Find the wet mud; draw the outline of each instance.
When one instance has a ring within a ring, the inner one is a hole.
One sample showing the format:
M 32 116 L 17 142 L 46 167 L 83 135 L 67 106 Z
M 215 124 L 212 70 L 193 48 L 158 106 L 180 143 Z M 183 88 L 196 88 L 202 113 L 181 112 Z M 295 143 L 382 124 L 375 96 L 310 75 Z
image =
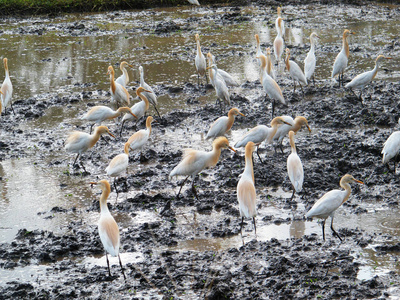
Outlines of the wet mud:
M 104 253 L 95 222 L 88 222 L 80 214 L 98 212 L 100 193 L 96 194 L 87 210 L 57 206 L 39 215 L 44 219 L 60 214 L 79 214 L 64 230 L 62 235 L 46 230 L 20 230 L 13 241 L 0 244 L 0 268 L 15 273 L 29 266 L 33 271 L 29 279 L 13 280 L 2 278 L 0 299 L 108 298 L 133 299 L 377 299 L 395 298 L 400 294 L 398 270 L 360 280 L 358 275 L 364 263 L 360 256 L 363 249 L 371 249 L 378 255 L 387 256 L 395 266 L 400 249 L 398 237 L 378 230 L 372 232 L 359 228 L 348 228 L 339 223 L 333 223 L 344 242 L 333 236 L 327 223 L 325 243 L 320 231 L 294 238 L 260 240 L 254 233 L 252 221 L 246 220 L 243 232 L 244 237 L 237 247 L 225 247 L 200 250 L 207 240 L 223 240 L 240 236 L 240 220 L 236 192 L 238 177 L 244 170 L 244 149 L 234 153 L 224 150 L 216 167 L 202 171 L 195 181 L 199 199 L 195 198 L 188 183 L 184 186 L 180 198 L 175 198 L 182 179 L 169 181 L 168 175 L 181 159 L 181 148 L 191 146 L 190 139 L 204 136 L 211 122 L 221 115 L 219 104 L 202 102 L 197 99 L 212 90 L 210 86 L 200 86 L 194 81 L 180 85 L 160 84 L 153 86 L 159 95 L 186 95 L 188 106 L 162 114 L 152 129 L 173 138 L 152 140 L 152 145 L 144 149 L 142 158 L 138 153 L 130 153 L 130 164 L 135 166 L 127 176 L 116 180 L 120 198 L 115 202 L 116 194 L 113 187 L 108 203 L 112 215 L 123 214 L 130 217 L 129 226 L 120 225 L 122 261 L 127 279 L 123 279 L 117 260 L 111 257 L 112 277 L 108 276 Z M 365 89 L 362 102 L 347 90 L 337 87 L 337 81 L 320 79 L 306 87 L 304 96 L 299 89 L 293 92 L 292 83 L 285 75 L 278 80 L 289 106 L 277 105 L 275 115 L 306 116 L 313 133 L 308 134 L 304 128 L 296 136 L 296 145 L 304 167 L 306 194 L 297 195 L 290 202 L 291 185 L 286 172 L 286 160 L 290 150 L 288 139 L 283 140 L 284 154 L 270 145 L 262 144 L 260 152 L 264 165 L 254 156 L 258 211 L 272 205 L 286 214 L 265 213 L 257 216 L 257 227 L 304 221 L 305 212 L 327 191 L 338 188 L 340 177 L 347 173 L 363 181 L 364 185 L 352 186 L 352 196 L 339 210 L 338 214 L 357 215 L 366 220 L 378 210 L 389 210 L 399 207 L 399 175 L 381 164 L 381 151 L 385 140 L 398 126 L 400 85 L 396 82 L 376 80 Z M 103 139 L 81 158 L 87 172 L 71 164 L 75 156 L 64 153 L 63 145 L 68 129 L 88 131 L 88 125 L 77 125 L 61 120 L 58 128 L 17 128 L 19 122 L 33 122 L 56 109 L 72 108 L 84 100 L 90 108 L 94 103 L 88 99 L 92 92 L 91 83 L 81 83 L 82 92 L 60 97 L 55 93 L 19 99 L 13 103 L 15 115 L 9 109 L 0 118 L 0 160 L 28 158 L 35 164 L 47 168 L 54 168 L 60 175 L 81 180 L 83 189 L 90 189 L 88 182 L 104 178 L 104 169 L 109 160 L 120 151 L 123 144 L 132 132 L 145 126 L 143 118 L 137 125 L 127 124 L 121 137 Z M 232 106 L 237 107 L 246 116 L 237 118 L 232 131 L 238 128 L 249 128 L 270 122 L 271 102 L 260 92 L 258 97 L 250 91 L 263 90 L 260 81 L 245 81 L 231 95 Z M 251 17 L 245 7 L 224 7 L 225 13 L 217 16 L 207 15 L 202 18 L 220 18 L 221 23 L 238 24 L 249 21 Z M 75 23 L 60 25 L 61 34 L 96 34 L 97 29 Z M 166 20 L 156 25 L 155 34 L 167 34 L 172 30 L 186 30 L 192 35 L 193 27 L 182 28 Z M 38 24 L 18 28 L 26 34 L 38 34 L 45 29 Z M 180 244 L 187 241 L 197 244 L 195 250 L 181 249 Z M 141 35 L 154 30 L 149 22 L 140 27 Z M 388 55 L 399 57 L 399 51 L 388 46 Z M 351 44 L 350 51 L 362 51 L 362 45 Z M 143 213 L 151 215 L 144 222 L 135 221 Z M 109 126 L 111 131 L 117 133 L 120 127 L 118 122 Z M 290 46 L 292 53 L 304 50 L 304 46 Z M 232 51 L 233 59 L 245 54 Z M 228 137 L 232 146 L 236 141 L 229 132 Z M 329 46 L 322 46 L 320 52 L 330 51 Z M 108 90 L 95 92 L 108 97 Z M 345 81 L 352 79 L 345 73 Z M 399 16 L 398 8 L 392 14 Z

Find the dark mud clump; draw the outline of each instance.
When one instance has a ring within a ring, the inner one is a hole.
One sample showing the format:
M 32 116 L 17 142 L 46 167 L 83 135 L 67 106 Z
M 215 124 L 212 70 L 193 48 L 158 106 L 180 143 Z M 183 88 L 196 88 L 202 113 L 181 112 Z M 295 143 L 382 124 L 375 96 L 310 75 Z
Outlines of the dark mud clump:
M 104 252 L 95 226 L 82 221 L 71 222 L 63 235 L 41 230 L 30 231 L 20 230 L 13 242 L 0 244 L 0 267 L 4 270 L 16 271 L 38 267 L 31 280 L 9 280 L 4 277 L 0 290 L 0 299 L 107 298 L 151 299 L 351 299 L 384 299 L 390 296 L 396 296 L 390 288 L 399 284 L 398 276 L 392 272 L 360 281 L 357 276 L 365 263 L 358 254 L 365 248 L 372 246 L 377 253 L 384 255 L 399 252 L 399 246 L 390 235 L 365 232 L 360 229 L 352 229 L 336 224 L 336 229 L 343 239 L 343 244 L 331 234 L 327 225 L 327 241 L 323 241 L 320 233 L 284 240 L 272 239 L 265 241 L 257 240 L 250 221 L 245 224 L 243 245 L 209 250 L 189 251 L 178 247 L 184 241 L 198 241 L 198 249 L 211 240 L 220 241 L 240 235 L 240 220 L 235 190 L 238 178 L 244 167 L 243 153 L 223 152 L 220 161 L 214 169 L 204 171 L 196 180 L 199 201 L 195 198 L 189 187 L 185 186 L 179 199 L 175 197 L 181 181 L 167 181 L 169 173 L 181 158 L 181 149 L 170 141 L 164 141 L 154 149 L 145 150 L 142 157 L 132 155 L 131 161 L 152 164 L 117 181 L 121 199 L 116 205 L 111 198 L 108 204 L 112 213 L 124 212 L 134 219 L 141 212 L 154 212 L 155 218 L 141 223 L 132 222 L 128 228 L 121 228 L 121 253 L 131 255 L 122 259 L 127 280 L 123 280 L 117 260 L 111 259 L 111 278 L 104 265 L 83 262 L 84 258 L 99 257 L 105 264 Z M 351 198 L 341 209 L 349 214 L 357 214 L 362 218 L 368 218 L 370 210 L 363 203 L 371 203 L 382 209 L 398 208 L 398 177 L 381 164 L 381 151 L 383 143 L 396 126 L 400 113 L 398 102 L 399 84 L 377 81 L 365 89 L 363 104 L 352 95 L 322 80 L 305 88 L 305 99 L 299 92 L 293 93 L 291 80 L 285 78 L 281 83 L 289 107 L 277 106 L 275 115 L 306 116 L 314 133 L 310 135 L 302 134 L 296 137 L 296 144 L 303 163 L 306 176 L 304 185 L 309 194 L 292 203 L 284 196 L 273 199 L 269 193 L 258 193 L 258 208 L 271 204 L 289 213 L 284 216 L 272 214 L 258 216 L 257 223 L 259 227 L 275 224 L 286 224 L 303 219 L 305 213 L 324 192 L 337 188 L 340 176 L 349 173 L 365 182 L 365 187 L 354 186 Z M 75 106 L 84 95 L 59 96 L 51 95 L 42 100 L 38 97 L 14 101 L 15 116 L 9 112 L 1 117 L 1 131 L 4 138 L 0 143 L 0 159 L 31 157 L 33 161 L 43 165 L 46 157 L 63 148 L 62 142 L 52 129 L 28 130 L 15 129 L 18 122 L 38 119 L 51 108 Z M 188 82 L 179 88 L 161 85 L 155 88 L 162 93 L 186 93 L 189 100 L 187 109 L 173 111 L 162 116 L 155 130 L 171 133 L 182 131 L 189 136 L 187 123 L 206 133 L 205 124 L 209 124 L 220 115 L 219 106 L 213 104 L 199 105 L 195 99 L 204 93 L 204 89 Z M 256 190 L 266 187 L 292 192 L 290 183 L 286 178 L 286 160 L 289 148 L 285 139 L 283 156 L 270 146 L 263 145 L 260 154 L 265 161 L 262 165 L 255 155 Z M 256 99 L 248 99 L 242 95 L 232 94 L 232 104 L 245 113 L 247 127 L 270 123 L 270 102 L 263 96 Z M 103 174 L 104 164 L 101 151 L 93 151 L 92 155 L 84 154 L 87 172 L 68 166 L 69 160 L 53 158 L 46 167 L 57 167 L 70 170 L 69 176 L 81 176 L 84 182 L 96 180 L 99 174 Z M 103 153 L 114 153 L 125 137 L 99 142 Z M 58 206 L 40 215 L 45 219 L 54 214 L 68 214 L 76 212 Z M 232 10 L 221 16 L 223 22 L 244 22 Z M 260 83 L 256 81 L 242 84 L 242 90 L 262 89 Z M 163 22 L 160 26 L 160 33 L 177 30 L 172 23 Z M 90 204 L 89 212 L 99 212 L 97 199 Z M 71 31 L 87 29 L 77 24 L 69 24 Z M 38 146 L 39 151 L 33 151 L 20 145 Z M 301 201 L 305 207 L 295 209 Z M 128 193 L 133 190 L 138 191 L 134 196 Z M 143 128 L 143 119 L 137 126 Z M 127 130 L 132 129 L 134 125 L 127 125 Z M 88 130 L 84 125 L 78 130 Z M 380 195 L 385 188 L 385 196 Z

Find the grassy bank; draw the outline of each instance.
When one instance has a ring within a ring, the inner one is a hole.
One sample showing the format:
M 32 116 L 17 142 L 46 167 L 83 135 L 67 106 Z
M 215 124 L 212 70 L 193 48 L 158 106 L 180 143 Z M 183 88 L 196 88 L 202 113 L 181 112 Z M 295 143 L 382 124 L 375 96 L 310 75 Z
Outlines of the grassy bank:
M 185 0 L 0 0 L 0 15 L 20 15 L 49 14 L 68 12 L 86 12 L 105 11 L 121 9 L 142 9 L 146 8 L 185 5 L 191 5 Z M 200 0 L 201 5 L 202 4 L 230 3 L 235 2 L 245 2 L 247 1 L 223 0 Z

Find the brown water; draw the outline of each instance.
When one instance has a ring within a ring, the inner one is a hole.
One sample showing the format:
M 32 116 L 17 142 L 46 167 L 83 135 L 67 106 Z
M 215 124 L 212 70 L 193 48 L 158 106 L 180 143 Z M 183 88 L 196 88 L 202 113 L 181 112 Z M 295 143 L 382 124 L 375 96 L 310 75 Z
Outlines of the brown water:
M 110 14 L 85 14 L 69 15 L 51 20 L 35 20 L 1 23 L 4 32 L 0 37 L 0 50 L 3 56 L 8 58 L 11 77 L 14 87 L 14 99 L 24 99 L 38 95 L 43 99 L 56 95 L 79 95 L 85 91 L 94 92 L 89 99 L 84 99 L 75 107 L 63 109 L 57 108 L 49 109 L 46 115 L 34 121 L 18 124 L 23 130 L 31 126 L 53 128 L 59 132 L 61 139 L 65 137 L 65 126 L 83 124 L 78 118 L 85 112 L 87 102 L 107 102 L 110 97 L 105 95 L 109 88 L 109 79 L 106 73 L 110 64 L 116 67 L 120 61 L 126 60 L 136 68 L 128 71 L 132 79 L 130 86 L 137 87 L 139 79 L 138 66 L 144 66 L 146 83 L 179 86 L 188 81 L 197 84 L 194 65 L 195 48 L 194 37 L 189 35 L 183 30 L 175 32 L 168 36 L 160 36 L 154 33 L 141 32 L 140 23 L 171 19 L 183 26 L 187 17 L 195 17 L 210 13 L 205 9 L 177 8 L 151 10 L 152 21 L 144 12 L 137 12 L 134 18 L 122 12 L 118 15 Z M 91 202 L 99 197 L 98 192 L 82 184 L 81 178 L 67 176 L 60 167 L 46 168 L 37 164 L 28 158 L 0 161 L 0 177 L 4 178 L 0 183 L 0 242 L 11 242 L 19 228 L 46 229 L 61 234 L 71 220 L 82 219 L 88 224 L 96 224 L 99 214 L 86 212 Z M 320 37 L 319 45 L 334 45 L 335 52 L 320 51 L 320 46 L 316 47 L 317 64 L 316 79 L 329 79 L 333 61 L 340 48 L 343 23 L 358 33 L 349 42 L 365 45 L 362 50 L 351 54 L 348 73 L 356 73 L 373 68 L 375 58 L 379 53 L 368 53 L 369 45 L 388 45 L 398 36 L 397 20 L 392 19 L 384 22 L 387 11 L 385 7 L 373 18 L 366 14 L 361 22 L 352 17 L 352 12 L 340 7 L 334 15 L 323 7 L 313 6 L 313 10 L 299 12 L 290 6 L 285 9 L 286 29 L 286 44 L 291 45 L 304 45 L 303 52 L 294 57 L 301 66 L 309 48 L 308 37 L 314 28 Z M 238 25 L 220 25 L 211 20 L 206 23 L 200 23 L 197 29 L 201 36 L 201 45 L 208 48 L 215 43 L 212 49 L 219 67 L 229 72 L 240 82 L 253 81 L 258 78 L 258 63 L 254 57 L 255 49 L 254 33 L 259 33 L 261 42 L 270 46 L 276 36 L 272 18 L 268 21 L 255 12 L 262 8 L 248 7 L 246 13 L 255 15 L 252 22 L 245 22 Z M 370 212 L 363 216 L 337 214 L 335 222 L 343 227 L 357 228 L 400 236 L 398 210 L 375 211 L 373 203 L 363 203 L 362 207 Z M 320 226 L 315 222 L 295 221 L 278 225 L 263 225 L 262 221 L 258 220 L 258 240 L 266 240 L 274 237 L 283 240 L 312 233 L 321 234 Z M 238 236 L 225 239 L 205 238 L 183 241 L 174 249 L 181 250 L 219 250 L 240 246 L 243 240 Z M 368 261 L 370 267 L 362 270 L 359 277 L 363 279 L 398 268 L 389 257 L 377 257 L 372 249 L 364 249 L 359 259 Z M 297 213 L 283 210 L 278 201 L 283 197 L 289 197 L 291 192 L 279 190 L 274 192 L 266 188 L 258 194 L 268 193 L 277 197 L 267 203 L 263 203 L 259 214 L 271 213 L 282 218 Z M 185 94 L 160 94 L 159 99 L 160 113 L 165 113 L 175 108 L 187 108 Z M 62 25 L 72 21 L 84 22 L 85 26 L 99 27 L 91 36 L 68 36 Z M 375 79 L 395 81 L 400 79 L 399 59 L 395 58 L 383 67 L 390 71 L 380 71 Z M 148 221 L 157 217 L 155 213 L 140 213 L 135 217 L 120 215 L 116 217 L 121 226 Z M 34 23 L 49 29 L 42 35 L 14 34 L 11 30 Z M 205 145 L 200 132 L 190 143 L 191 147 L 200 148 Z M 215 101 L 214 91 L 210 90 L 200 103 Z M 247 129 L 231 132 L 232 139 L 236 141 Z M 69 213 L 54 213 L 50 210 L 56 206 L 67 209 Z M 254 237 L 250 227 L 245 230 L 245 241 L 250 240 Z M 243 53 L 232 62 L 231 51 Z M 200 216 L 196 219 L 201 225 L 209 216 Z M 122 32 L 128 28 L 135 28 L 134 32 Z M 110 35 L 109 30 L 116 30 L 120 33 Z M 238 93 L 247 93 L 239 88 L 233 90 Z M 288 76 L 282 70 L 278 77 Z M 82 87 L 82 83 L 90 83 L 90 87 Z M 187 144 L 183 138 L 177 144 Z M 132 196 L 135 192 L 131 190 L 126 197 Z M 306 18 L 308 22 L 305 26 L 301 20 Z M 218 212 L 214 212 L 216 218 L 222 217 Z M 161 134 L 154 130 L 154 138 Z M 243 95 L 252 99 L 256 95 Z M 175 134 L 186 129 L 178 128 Z M 62 151 L 57 156 L 65 158 Z M 33 155 L 36 149 L 28 149 Z M 219 8 L 215 13 L 224 13 Z

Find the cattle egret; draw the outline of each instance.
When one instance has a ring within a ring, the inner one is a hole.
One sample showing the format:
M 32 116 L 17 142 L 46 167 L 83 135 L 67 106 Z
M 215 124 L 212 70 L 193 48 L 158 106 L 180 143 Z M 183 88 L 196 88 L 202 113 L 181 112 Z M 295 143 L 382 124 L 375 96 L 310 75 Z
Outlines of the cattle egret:
M 278 16 L 275 22 L 275 27 L 277 32 L 281 31 L 282 37 L 286 36 L 285 35 L 285 28 L 284 21 L 281 16 L 281 7 L 278 6 L 277 9 L 277 14 Z M 280 17 L 281 21 L 279 23 L 279 19 Z
M 245 147 L 248 142 L 252 142 L 257 145 L 257 155 L 261 162 L 263 162 L 258 151 L 259 146 L 263 141 L 267 140 L 267 143 L 271 143 L 276 132 L 281 124 L 286 124 L 291 126 L 295 123 L 289 123 L 281 117 L 275 117 L 271 122 L 271 128 L 264 125 L 259 125 L 255 127 L 245 134 L 245 135 L 241 140 L 236 143 L 234 147 L 237 148 Z
M 287 136 L 290 130 L 294 131 L 296 133 L 300 130 L 303 125 L 307 127 L 309 131 L 310 132 L 311 132 L 311 128 L 309 127 L 308 122 L 306 118 L 302 116 L 297 116 L 293 121 L 293 118 L 289 116 L 282 116 L 282 117 L 287 123 L 292 124 L 291 126 L 284 124 L 280 126 L 279 127 L 276 133 L 273 138 L 273 140 L 277 140 L 278 146 L 280 147 L 282 154 L 283 152 L 283 148 L 282 144 L 283 138 Z M 275 145 L 275 151 L 276 149 L 277 145 L 276 147 Z
M 350 53 L 349 49 L 348 38 L 351 34 L 356 34 L 346 29 L 343 34 L 343 42 L 342 49 L 335 59 L 332 72 L 332 76 L 330 77 L 334 78 L 337 74 L 338 75 L 339 85 L 340 88 L 340 83 L 342 80 L 342 87 L 343 85 L 344 80 L 343 78 L 343 74 L 347 66 Z
M 130 96 L 127 90 L 120 84 L 115 82 L 114 78 L 115 74 L 114 70 L 112 66 L 109 66 L 108 69 L 107 75 L 110 75 L 110 91 L 114 101 L 119 107 L 121 106 L 125 106 L 129 105 L 130 101 L 130 99 L 129 101 Z
M 266 69 L 266 57 L 262 55 L 258 58 L 261 60 L 261 66 L 265 66 L 262 71 L 262 82 L 263 88 L 267 94 L 272 100 L 272 118 L 273 118 L 275 106 L 275 100 L 279 100 L 282 104 L 286 105 L 286 102 L 283 96 L 281 89 L 273 78 L 267 74 Z
M 286 67 L 290 74 L 293 80 L 294 87 L 294 91 L 295 93 L 296 82 L 296 80 L 299 84 L 304 95 L 304 92 L 301 83 L 307 85 L 307 80 L 303 72 L 299 66 L 296 62 L 290 60 L 290 51 L 287 47 L 286 50 L 286 56 L 285 61 Z
M 316 39 L 320 37 L 314 32 L 310 34 L 310 42 L 311 46 L 306 58 L 305 57 L 304 64 L 304 74 L 308 82 L 312 77 L 314 86 L 315 86 L 314 74 L 316 65 L 315 50 Z
M 281 17 L 278 17 L 277 21 L 278 25 L 277 31 L 277 35 L 274 41 L 274 52 L 275 58 L 279 66 L 279 64 L 280 60 L 283 53 L 284 47 L 284 42 L 282 36 L 282 26 L 279 24 L 282 24 L 283 21 Z
M 201 51 L 199 35 L 197 34 L 195 35 L 196 45 L 197 47 L 195 61 L 195 65 L 198 75 L 198 84 L 200 87 L 200 75 L 201 77 L 205 76 L 206 77 L 206 81 L 208 84 L 208 80 L 206 74 L 206 70 L 207 64 L 206 66 L 206 61 L 205 57 Z
M 383 154 L 382 162 L 385 164 L 389 162 L 392 158 L 396 158 L 394 160 L 394 173 L 396 173 L 396 159 L 398 154 L 400 150 L 400 131 L 394 131 L 385 142 L 381 154 Z M 399 120 L 399 125 L 400 123 L 400 118 Z
M 9 74 L 8 65 L 8 60 L 9 59 L 5 58 L 3 60 L 5 72 L 5 78 L 1 87 L 1 96 L 2 108 L 3 108 L 5 113 L 6 113 L 6 109 L 9 103 L 11 107 L 14 114 L 15 114 L 12 104 L 13 85 L 12 85 Z M 2 111 L 0 106 L 0 115 Z
M 115 177 L 114 181 L 114 185 L 115 191 L 117 195 L 116 198 L 116 202 L 118 198 L 118 192 L 116 184 L 117 177 L 118 177 L 123 174 L 126 170 L 128 166 L 129 160 L 129 142 L 126 142 L 124 146 L 124 153 L 116 155 L 110 162 L 106 169 L 105 170 L 108 176 L 113 177 Z
M 334 213 L 343 203 L 347 201 L 351 193 L 350 183 L 355 182 L 363 184 L 363 182 L 355 179 L 352 175 L 347 174 L 342 177 L 340 181 L 340 186 L 345 190 L 332 190 L 328 192 L 318 200 L 308 212 L 305 216 L 308 218 L 316 217 L 323 220 L 322 225 L 323 240 L 325 241 L 325 222 L 328 217 L 331 217 L 331 229 L 336 236 L 342 241 L 342 240 L 338 233 L 334 230 L 333 225 Z
M 115 138 L 115 136 L 109 132 L 109 129 L 105 126 L 96 127 L 93 134 L 89 134 L 82 132 L 72 132 L 67 139 L 65 143 L 65 150 L 68 152 L 77 153 L 76 159 L 73 164 L 74 166 L 80 154 L 81 154 L 94 146 L 100 138 L 101 134 L 108 134 Z M 85 169 L 82 164 L 82 166 L 86 172 Z
M 181 185 L 178 193 L 176 198 L 178 198 L 182 188 L 185 183 L 189 177 L 192 177 L 192 190 L 194 195 L 198 199 L 197 193 L 194 184 L 195 179 L 196 175 L 206 168 L 212 167 L 216 165 L 219 159 L 222 150 L 227 148 L 235 152 L 236 152 L 229 144 L 229 140 L 225 137 L 219 137 L 214 140 L 213 145 L 213 149 L 209 152 L 191 149 L 185 149 L 182 157 L 182 161 L 170 172 L 169 177 L 177 176 L 181 175 L 183 176 L 187 176 Z
M 126 69 L 126 67 L 130 67 L 133 68 L 133 66 L 129 64 L 125 61 L 124 61 L 120 63 L 120 69 L 122 73 L 122 75 L 118 77 L 115 81 L 115 82 L 120 84 L 121 85 L 125 88 L 129 82 L 129 77 L 128 73 Z
M 256 210 L 256 195 L 254 175 L 253 169 L 252 154 L 255 149 L 256 145 L 251 141 L 246 144 L 245 150 L 245 167 L 244 172 L 240 175 L 240 179 L 237 186 L 237 197 L 239 204 L 239 211 L 242 218 L 240 231 L 242 236 L 242 230 L 244 217 L 253 219 L 255 235 L 256 233 L 256 223 L 255 218 L 257 213 Z
M 81 118 L 83 119 L 93 123 L 90 127 L 90 135 L 92 131 L 92 127 L 96 124 L 100 126 L 102 122 L 106 120 L 110 120 L 120 116 L 120 115 L 124 113 L 128 113 L 137 119 L 136 115 L 132 113 L 131 109 L 128 107 L 121 107 L 119 108 L 115 111 L 112 109 L 108 107 L 104 106 L 94 106 Z
M 128 140 L 129 145 L 131 150 L 135 150 L 143 148 L 143 147 L 147 142 L 150 136 L 150 135 L 152 128 L 151 124 L 153 121 L 156 122 L 153 118 L 152 116 L 148 116 L 146 120 L 146 129 L 143 129 L 138 131 L 131 136 Z M 142 151 L 140 154 L 141 158 L 142 156 Z
M 379 55 L 376 60 L 374 69 L 370 71 L 368 71 L 358 75 L 354 78 L 353 78 L 351 82 L 347 83 L 345 87 L 351 89 L 356 88 L 360 88 L 360 93 L 359 98 L 362 102 L 362 93 L 364 86 L 370 83 L 375 77 L 378 71 L 379 63 L 381 61 L 384 59 L 391 59 L 390 57 L 386 57 L 382 55 Z
M 215 91 L 219 102 L 220 104 L 221 111 L 223 110 L 222 107 L 222 101 L 224 104 L 224 109 L 226 104 L 230 106 L 231 102 L 230 101 L 230 97 L 228 89 L 226 84 L 223 78 L 219 75 L 217 66 L 215 64 L 210 67 L 206 68 L 208 69 L 212 69 L 213 74 L 214 86 Z
M 149 108 L 149 102 L 146 96 L 144 96 L 144 92 L 146 92 L 150 93 L 150 91 L 143 88 L 144 87 L 139 87 L 136 91 L 137 96 L 142 100 L 131 107 L 132 115 L 133 113 L 136 117 L 136 121 L 143 117 L 148 110 Z M 124 124 L 127 121 L 132 121 L 135 119 L 129 114 L 125 114 L 122 120 L 120 135 L 121 136 Z
M 118 256 L 119 262 L 124 279 L 127 280 L 122 265 L 119 253 L 120 241 L 120 235 L 118 226 L 115 220 L 111 214 L 108 208 L 107 203 L 107 199 L 111 191 L 109 182 L 106 180 L 102 180 L 98 182 L 90 182 L 91 185 L 95 184 L 101 187 L 102 193 L 100 199 L 100 218 L 98 224 L 99 235 L 102 243 L 105 249 L 106 258 L 109 275 L 111 277 L 110 267 L 108 258 L 107 253 L 114 257 Z
M 300 193 L 303 187 L 304 175 L 303 166 L 301 161 L 296 151 L 296 149 L 294 139 L 294 131 L 290 131 L 289 133 L 289 137 L 291 148 L 292 153 L 288 156 L 287 161 L 287 170 L 289 178 L 293 186 L 293 193 L 290 200 L 292 200 L 294 196 L 295 192 Z
M 157 108 L 158 103 L 156 94 L 155 93 L 151 86 L 147 84 L 144 80 L 144 70 L 142 66 L 139 67 L 140 77 L 140 86 L 144 88 L 146 91 L 143 92 L 143 94 L 148 100 L 150 104 L 152 104 L 156 111 L 159 117 L 161 118 Z M 145 92 L 148 91 L 150 92 Z
M 213 139 L 219 136 L 223 136 L 226 132 L 230 130 L 234 122 L 235 118 L 235 116 L 239 115 L 244 116 L 237 108 L 233 108 L 228 112 L 228 116 L 223 116 L 217 119 L 211 126 L 206 136 L 206 139 L 213 138 Z

